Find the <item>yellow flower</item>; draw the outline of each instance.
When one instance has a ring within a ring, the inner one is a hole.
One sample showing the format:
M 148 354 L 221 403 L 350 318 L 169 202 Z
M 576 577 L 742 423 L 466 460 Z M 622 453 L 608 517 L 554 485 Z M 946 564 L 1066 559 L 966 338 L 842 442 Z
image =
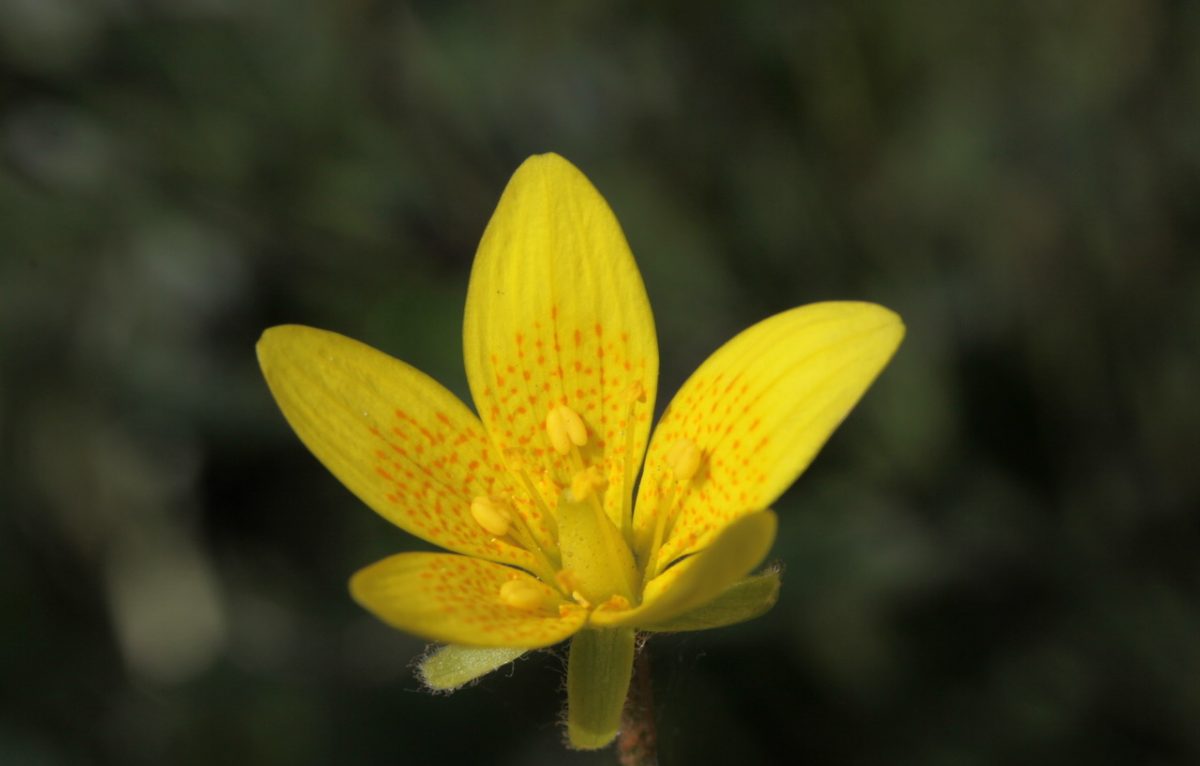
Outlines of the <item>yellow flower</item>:
M 773 606 L 780 585 L 776 572 L 747 576 L 766 557 L 775 536 L 776 517 L 768 508 L 804 469 L 892 356 L 904 332 L 896 314 L 869 303 L 835 302 L 807 305 L 770 317 L 741 333 L 706 360 L 677 393 L 649 438 L 658 375 L 658 352 L 653 320 L 643 283 L 618 223 L 603 198 L 575 167 L 554 154 L 531 157 L 516 171 L 484 233 L 470 279 L 464 325 L 465 367 L 478 416 L 438 383 L 404 363 L 335 333 L 295 325 L 267 329 L 256 349 L 267 383 L 289 423 L 312 453 L 365 504 L 406 531 L 451 552 L 395 554 L 354 574 L 350 590 L 360 604 L 394 627 L 447 645 L 424 660 L 420 674 L 433 688 L 452 689 L 510 661 L 525 651 L 571 639 L 568 667 L 568 738 L 575 748 L 600 748 L 615 736 L 630 677 L 636 631 L 690 630 L 726 625 L 756 616 Z

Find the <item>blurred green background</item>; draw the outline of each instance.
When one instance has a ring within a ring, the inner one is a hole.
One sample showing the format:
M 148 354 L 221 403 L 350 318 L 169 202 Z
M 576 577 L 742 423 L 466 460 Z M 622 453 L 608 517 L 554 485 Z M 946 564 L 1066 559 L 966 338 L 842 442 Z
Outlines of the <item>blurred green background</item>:
M 786 566 L 782 600 L 770 615 L 742 626 L 652 641 L 663 763 L 948 764 L 1184 764 L 1200 759 L 1200 2 L 1141 0 L 988 0 L 980 2 L 481 3 L 284 0 L 0 0 L 0 764 L 611 763 L 613 753 L 575 754 L 561 749 L 562 656 L 545 651 L 448 698 L 422 694 L 410 671 L 423 642 L 383 627 L 349 601 L 345 581 L 358 567 L 415 543 L 359 504 L 307 454 L 283 422 L 258 374 L 252 346 L 265 326 L 292 321 L 338 330 L 406 359 L 465 395 L 460 321 L 473 250 L 508 176 L 526 155 L 554 149 L 583 168 L 624 224 L 656 312 L 663 363 L 661 402 L 720 343 L 767 314 L 820 299 L 872 299 L 902 313 L 910 331 L 898 357 L 806 475 L 780 502 L 781 532 L 772 556 Z

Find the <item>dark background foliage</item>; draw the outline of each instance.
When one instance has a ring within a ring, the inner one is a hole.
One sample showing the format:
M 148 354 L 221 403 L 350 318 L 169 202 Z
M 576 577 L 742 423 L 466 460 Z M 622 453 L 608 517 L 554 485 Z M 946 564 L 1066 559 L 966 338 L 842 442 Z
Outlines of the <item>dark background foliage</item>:
M 624 223 L 657 314 L 665 398 L 707 353 L 747 324 L 790 306 L 833 297 L 875 300 L 901 312 L 910 330 L 899 356 L 804 478 L 778 503 L 782 530 L 772 556 L 787 567 L 781 603 L 768 616 L 743 626 L 652 641 L 664 763 L 1175 764 L 1200 760 L 1200 258 L 1200 3 L 1160 0 L 724 3 L 389 3 L 376 0 L 2 0 L 0 13 L 0 763 L 19 764 L 607 763 L 612 753 L 577 755 L 560 749 L 561 656 L 544 652 L 449 698 L 421 694 L 408 666 L 423 642 L 385 629 L 348 600 L 345 580 L 357 567 L 414 543 L 361 506 L 305 452 L 280 418 L 257 372 L 252 346 L 263 327 L 289 320 L 337 330 L 392 352 L 464 393 L 460 317 L 474 246 L 508 176 L 526 155 L 555 149 L 589 173 Z

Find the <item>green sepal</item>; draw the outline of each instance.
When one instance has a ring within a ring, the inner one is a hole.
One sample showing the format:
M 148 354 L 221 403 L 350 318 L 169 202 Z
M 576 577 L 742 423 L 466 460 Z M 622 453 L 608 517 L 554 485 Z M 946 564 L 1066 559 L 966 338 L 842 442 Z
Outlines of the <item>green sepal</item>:
M 602 748 L 610 743 L 617 735 L 632 673 L 635 632 L 630 627 L 604 630 L 583 630 L 572 638 L 568 663 L 568 695 L 567 728 L 569 745 L 576 749 L 586 750 Z
M 639 628 L 648 632 L 677 632 L 702 630 L 726 626 L 749 620 L 759 616 L 771 609 L 777 601 L 781 583 L 779 570 L 772 570 L 748 577 L 736 583 L 713 600 L 697 608 L 659 623 Z
M 515 660 L 530 650 L 523 648 L 495 647 L 472 647 L 450 644 L 436 649 L 420 660 L 417 671 L 422 682 L 432 690 L 450 692 Z

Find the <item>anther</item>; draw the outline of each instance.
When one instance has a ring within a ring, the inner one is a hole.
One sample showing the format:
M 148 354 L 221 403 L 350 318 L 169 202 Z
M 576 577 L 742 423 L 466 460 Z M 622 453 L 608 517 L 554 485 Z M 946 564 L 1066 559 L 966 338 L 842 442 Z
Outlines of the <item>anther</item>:
M 568 454 L 571 449 L 571 443 L 561 411 L 557 408 L 552 408 L 547 416 L 545 426 L 553 449 L 558 453 L 564 455 Z
M 474 498 L 471 504 L 470 511 L 473 518 L 484 530 L 497 537 L 503 536 L 508 533 L 512 520 L 511 515 L 502 507 L 497 505 L 489 498 L 481 496 Z
M 544 606 L 547 600 L 547 595 L 543 588 L 532 582 L 525 580 L 518 579 L 506 581 L 501 587 L 499 593 L 500 600 L 505 604 L 512 607 L 529 611 L 536 610 Z
M 565 405 L 558 408 L 566 430 L 571 442 L 576 446 L 581 447 L 587 444 L 588 439 L 586 426 L 580 416 L 573 410 Z
M 587 430 L 583 421 L 575 411 L 564 405 L 552 408 L 548 413 L 545 424 L 551 444 L 555 451 L 564 455 L 569 453 L 573 445 L 579 447 L 586 445 L 587 441 Z
M 698 471 L 701 460 L 701 452 L 696 444 L 690 439 L 683 438 L 676 441 L 668 451 L 666 455 L 666 462 L 676 479 L 683 481 L 690 480 Z

